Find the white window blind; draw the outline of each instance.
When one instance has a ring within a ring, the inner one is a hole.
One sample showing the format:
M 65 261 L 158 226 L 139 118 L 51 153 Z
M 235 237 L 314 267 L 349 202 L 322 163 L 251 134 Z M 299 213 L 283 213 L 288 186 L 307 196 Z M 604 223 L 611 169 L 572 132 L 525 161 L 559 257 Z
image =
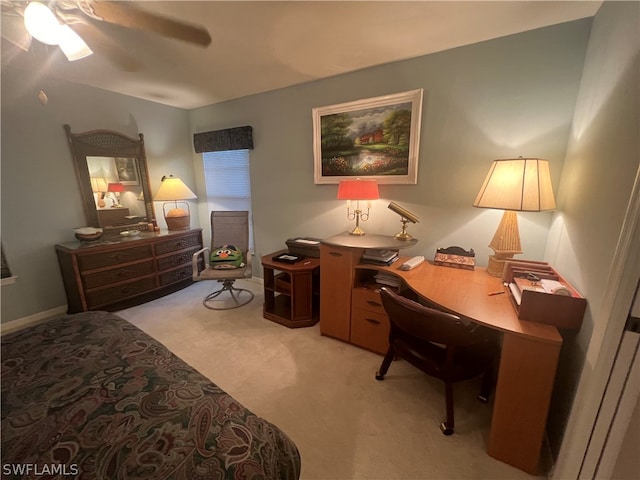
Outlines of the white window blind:
M 204 152 L 203 157 L 208 207 L 209 211 L 223 211 L 244 210 L 249 211 L 250 225 L 250 245 L 253 245 L 251 222 L 251 196 L 249 166 L 249 149 L 235 150 L 209 152 Z

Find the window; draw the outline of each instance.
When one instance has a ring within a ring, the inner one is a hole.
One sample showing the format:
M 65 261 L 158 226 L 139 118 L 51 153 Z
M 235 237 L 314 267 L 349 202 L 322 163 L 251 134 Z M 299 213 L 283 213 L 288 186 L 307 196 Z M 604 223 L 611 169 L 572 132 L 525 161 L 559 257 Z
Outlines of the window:
M 204 171 L 207 195 L 208 210 L 249 210 L 250 228 L 249 244 L 253 246 L 253 236 L 251 216 L 251 196 L 249 166 L 249 149 L 233 150 L 210 152 L 203 152 Z

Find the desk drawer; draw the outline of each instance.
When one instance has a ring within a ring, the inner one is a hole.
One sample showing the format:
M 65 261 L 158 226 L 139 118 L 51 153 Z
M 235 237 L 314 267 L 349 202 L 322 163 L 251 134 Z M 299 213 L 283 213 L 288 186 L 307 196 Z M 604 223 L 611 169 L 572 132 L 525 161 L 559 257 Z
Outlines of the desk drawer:
M 373 312 L 359 308 L 353 308 L 352 312 L 351 333 L 351 343 L 380 354 L 385 354 L 388 348 L 388 340 L 390 327 L 388 318 L 386 315 Z
M 87 255 L 78 255 L 77 259 L 79 268 L 81 272 L 98 268 L 111 266 L 148 258 L 152 257 L 151 245 L 142 245 L 136 247 L 124 249 L 122 248 L 117 250 Z
M 352 291 L 352 304 L 354 308 L 358 308 L 382 315 L 386 315 L 382 302 L 380 294 L 380 289 L 374 285 L 370 286 L 355 287 Z

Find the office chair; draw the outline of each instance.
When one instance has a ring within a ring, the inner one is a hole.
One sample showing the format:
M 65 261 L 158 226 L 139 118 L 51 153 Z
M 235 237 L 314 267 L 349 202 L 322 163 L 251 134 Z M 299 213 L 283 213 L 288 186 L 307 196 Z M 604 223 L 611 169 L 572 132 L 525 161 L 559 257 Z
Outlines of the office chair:
M 493 373 L 498 351 L 498 342 L 494 332 L 477 324 L 466 322 L 454 315 L 430 308 L 395 293 L 384 286 L 381 290 L 382 303 L 390 320 L 389 348 L 375 377 L 379 381 L 383 380 L 392 362 L 396 356 L 403 358 L 426 374 L 444 380 L 445 387 L 446 420 L 439 425 L 443 434 L 450 435 L 454 432 L 453 383 L 473 378 L 484 372 L 481 392 L 478 398 L 486 403 L 493 385 Z
M 234 286 L 236 279 L 251 278 L 252 274 L 251 265 L 251 252 L 249 248 L 249 223 L 247 211 L 211 211 L 211 248 L 205 247 L 192 255 L 192 276 L 194 281 L 208 281 L 213 280 L 222 283 L 222 287 L 207 295 L 203 301 L 205 307 L 214 310 L 225 310 L 239 307 L 248 303 L 254 298 L 254 294 L 249 290 Z M 224 245 L 237 248 L 242 254 L 243 258 L 241 266 L 229 264 L 217 264 L 212 261 L 211 254 L 221 249 Z M 221 297 L 226 291 L 230 295 Z M 205 268 L 201 269 L 204 263 Z

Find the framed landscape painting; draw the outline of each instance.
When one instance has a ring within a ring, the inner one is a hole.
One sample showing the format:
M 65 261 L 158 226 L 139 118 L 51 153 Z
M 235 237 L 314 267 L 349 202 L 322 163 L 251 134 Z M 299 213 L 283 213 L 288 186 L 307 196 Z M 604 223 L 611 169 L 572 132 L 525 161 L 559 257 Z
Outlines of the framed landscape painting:
M 417 171 L 423 90 L 419 89 L 411 91 L 313 109 L 314 183 L 319 184 L 338 183 L 342 180 L 356 177 L 360 178 L 375 179 L 380 183 L 393 184 L 417 184 Z

